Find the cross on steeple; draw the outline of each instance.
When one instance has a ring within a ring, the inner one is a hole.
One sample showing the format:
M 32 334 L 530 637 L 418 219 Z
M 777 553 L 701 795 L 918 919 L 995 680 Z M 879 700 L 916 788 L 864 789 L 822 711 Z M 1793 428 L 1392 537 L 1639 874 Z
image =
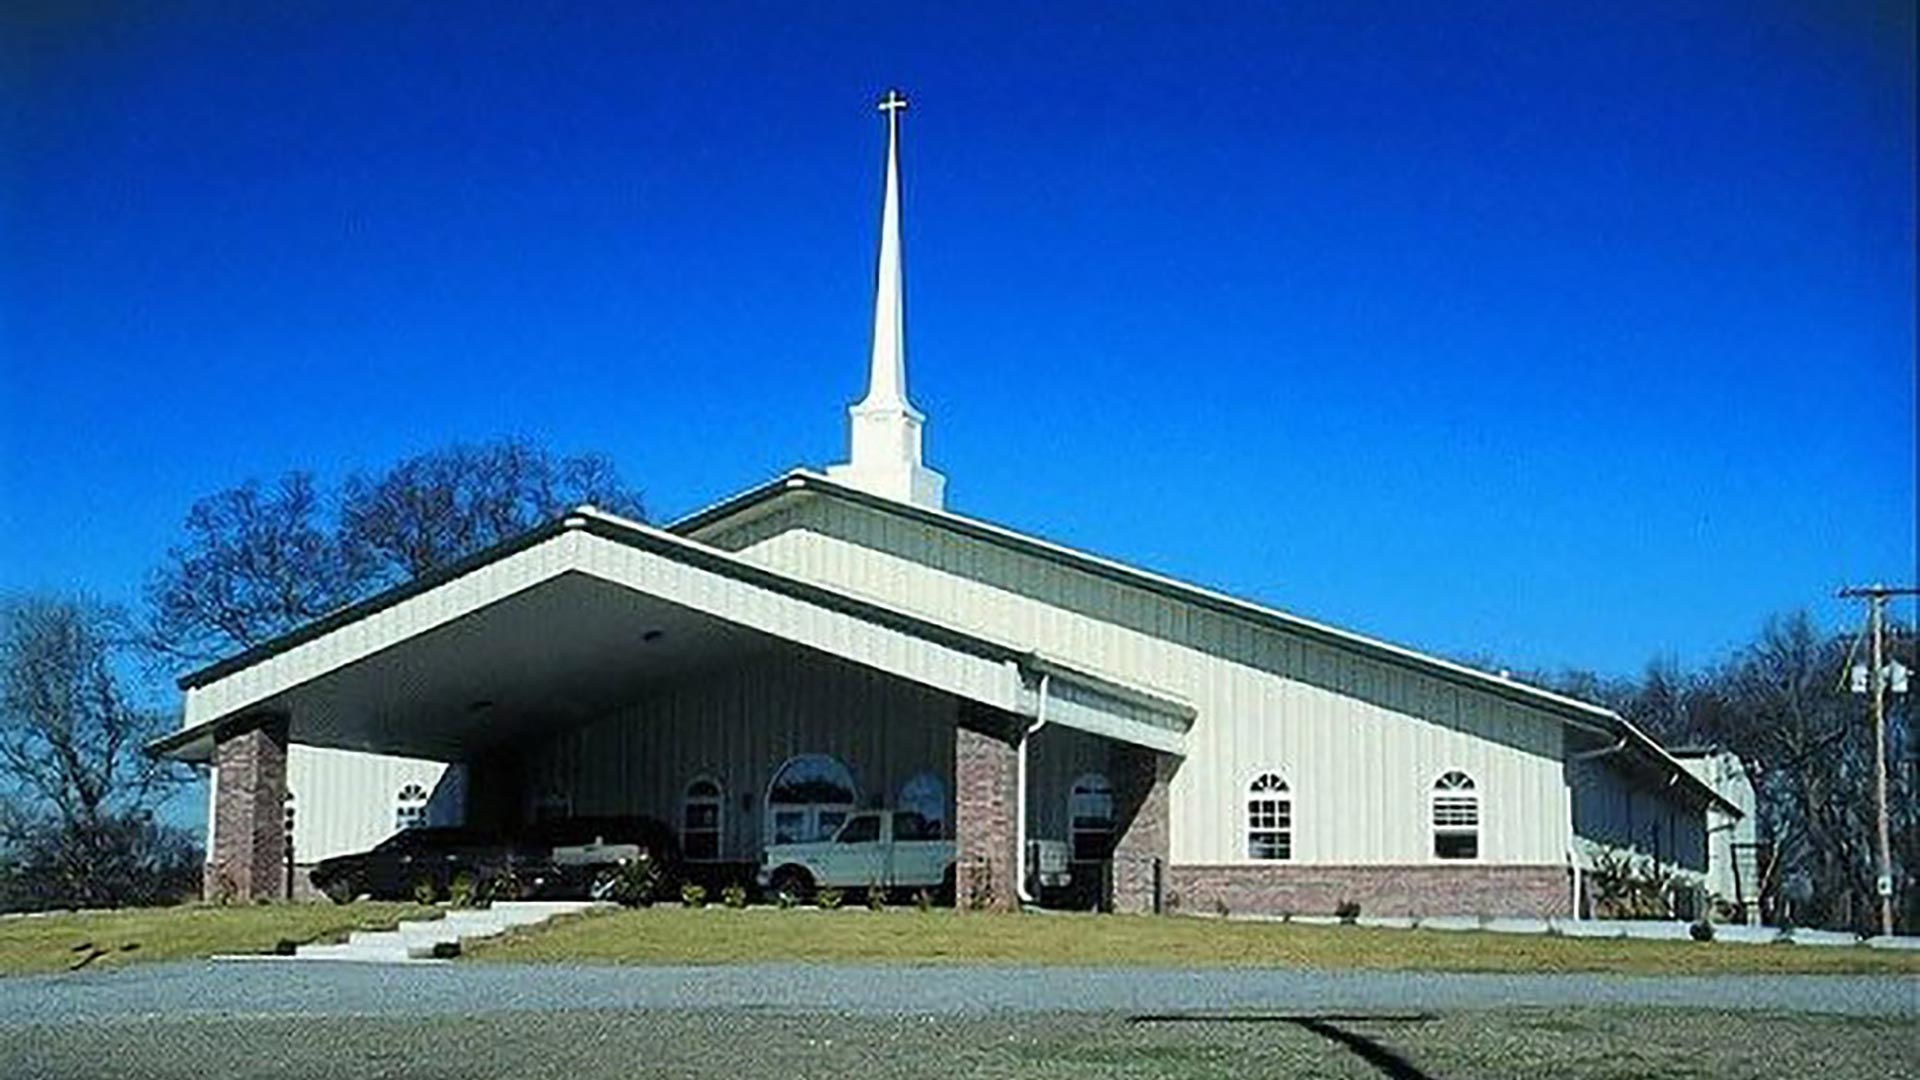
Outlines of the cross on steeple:
M 879 101 L 878 106 L 879 111 L 889 114 L 891 120 L 892 114 L 906 109 L 908 105 L 906 97 L 896 89 L 889 89 Z

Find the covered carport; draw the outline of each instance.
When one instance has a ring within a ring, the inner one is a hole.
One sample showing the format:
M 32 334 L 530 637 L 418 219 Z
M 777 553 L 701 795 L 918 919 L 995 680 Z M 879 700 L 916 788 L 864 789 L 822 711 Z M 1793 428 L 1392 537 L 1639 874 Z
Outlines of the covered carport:
M 961 896 L 987 895 L 993 904 L 1011 904 L 1018 875 L 1020 748 L 1029 731 L 1044 722 L 1082 729 L 1128 748 L 1127 817 L 1115 840 L 1115 865 L 1165 865 L 1166 784 L 1194 715 L 1183 703 L 1040 657 L 1014 643 L 993 641 L 752 564 L 734 555 L 636 523 L 584 508 L 471 559 L 368 601 L 181 680 L 187 702 L 182 730 L 153 744 L 153 751 L 215 766 L 208 887 L 242 898 L 276 895 L 285 845 L 286 751 L 291 743 L 473 763 L 516 744 L 588 722 L 678 677 L 779 649 L 792 649 L 877 671 L 955 698 L 953 787 Z M 1116 907 L 1145 907 L 1152 901 L 1133 887 L 1116 884 Z M 483 772 L 469 798 L 486 803 Z

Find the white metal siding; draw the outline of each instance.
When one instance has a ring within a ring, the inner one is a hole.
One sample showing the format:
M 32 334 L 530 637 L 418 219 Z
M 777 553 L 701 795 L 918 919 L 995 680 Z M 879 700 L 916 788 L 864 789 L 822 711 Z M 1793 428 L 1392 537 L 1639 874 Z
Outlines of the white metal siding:
M 288 748 L 288 789 L 294 804 L 295 861 L 304 864 L 369 848 L 395 833 L 397 794 L 408 784 L 419 784 L 429 792 L 428 823 L 432 825 L 458 825 L 464 820 L 465 779 L 462 767 L 418 759 L 369 754 L 294 744 Z
M 797 501 L 707 540 L 796 576 L 873 598 L 1187 700 L 1200 711 L 1172 787 L 1172 858 L 1181 863 L 1241 862 L 1245 785 L 1261 771 L 1278 770 L 1294 792 L 1294 859 L 1299 862 L 1396 864 L 1432 862 L 1427 810 L 1430 787 L 1442 772 L 1459 768 L 1474 776 L 1482 802 L 1481 862 L 1529 864 L 1565 862 L 1570 818 L 1559 720 L 1533 709 L 1417 672 L 1352 654 L 972 538 L 829 498 Z

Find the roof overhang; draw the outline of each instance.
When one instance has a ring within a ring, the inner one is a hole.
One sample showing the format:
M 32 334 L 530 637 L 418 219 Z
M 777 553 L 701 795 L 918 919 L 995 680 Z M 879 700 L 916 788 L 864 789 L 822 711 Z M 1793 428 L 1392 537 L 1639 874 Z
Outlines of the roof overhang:
M 206 761 L 223 732 L 262 714 L 286 716 L 292 742 L 459 761 L 540 729 L 591 719 L 645 693 L 651 684 L 767 649 L 802 648 L 835 657 L 1020 716 L 1033 716 L 1041 706 L 1035 689 L 1050 672 L 1075 704 L 1053 720 L 1170 753 L 1182 753 L 1193 710 L 1180 702 L 1097 675 L 1046 662 L 1021 649 L 796 579 L 680 536 L 586 508 L 457 565 L 327 617 L 292 634 L 183 678 L 185 717 L 182 729 L 151 744 L 151 752 Z

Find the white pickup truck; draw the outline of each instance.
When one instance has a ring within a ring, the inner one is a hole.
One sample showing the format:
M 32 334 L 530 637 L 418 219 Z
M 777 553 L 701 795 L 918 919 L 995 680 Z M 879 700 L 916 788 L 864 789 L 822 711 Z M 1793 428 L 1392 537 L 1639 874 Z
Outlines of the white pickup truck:
M 811 842 L 775 844 L 765 848 L 758 879 L 763 886 L 798 897 L 810 895 L 817 887 L 864 888 L 876 885 L 889 889 L 951 887 L 956 843 L 943 837 L 938 822 L 929 822 L 916 811 L 862 811 L 849 815 L 831 839 Z
M 954 841 L 943 837 L 940 825 L 913 811 L 875 810 L 850 814 L 831 839 L 812 842 L 776 844 L 765 848 L 758 876 L 760 884 L 778 893 L 804 898 L 820 887 L 863 889 L 878 885 L 886 889 L 939 889 L 950 902 L 953 894 L 956 847 Z M 1056 841 L 1030 841 L 1029 871 L 1037 884 L 1049 887 L 1068 884 L 1066 844 Z

